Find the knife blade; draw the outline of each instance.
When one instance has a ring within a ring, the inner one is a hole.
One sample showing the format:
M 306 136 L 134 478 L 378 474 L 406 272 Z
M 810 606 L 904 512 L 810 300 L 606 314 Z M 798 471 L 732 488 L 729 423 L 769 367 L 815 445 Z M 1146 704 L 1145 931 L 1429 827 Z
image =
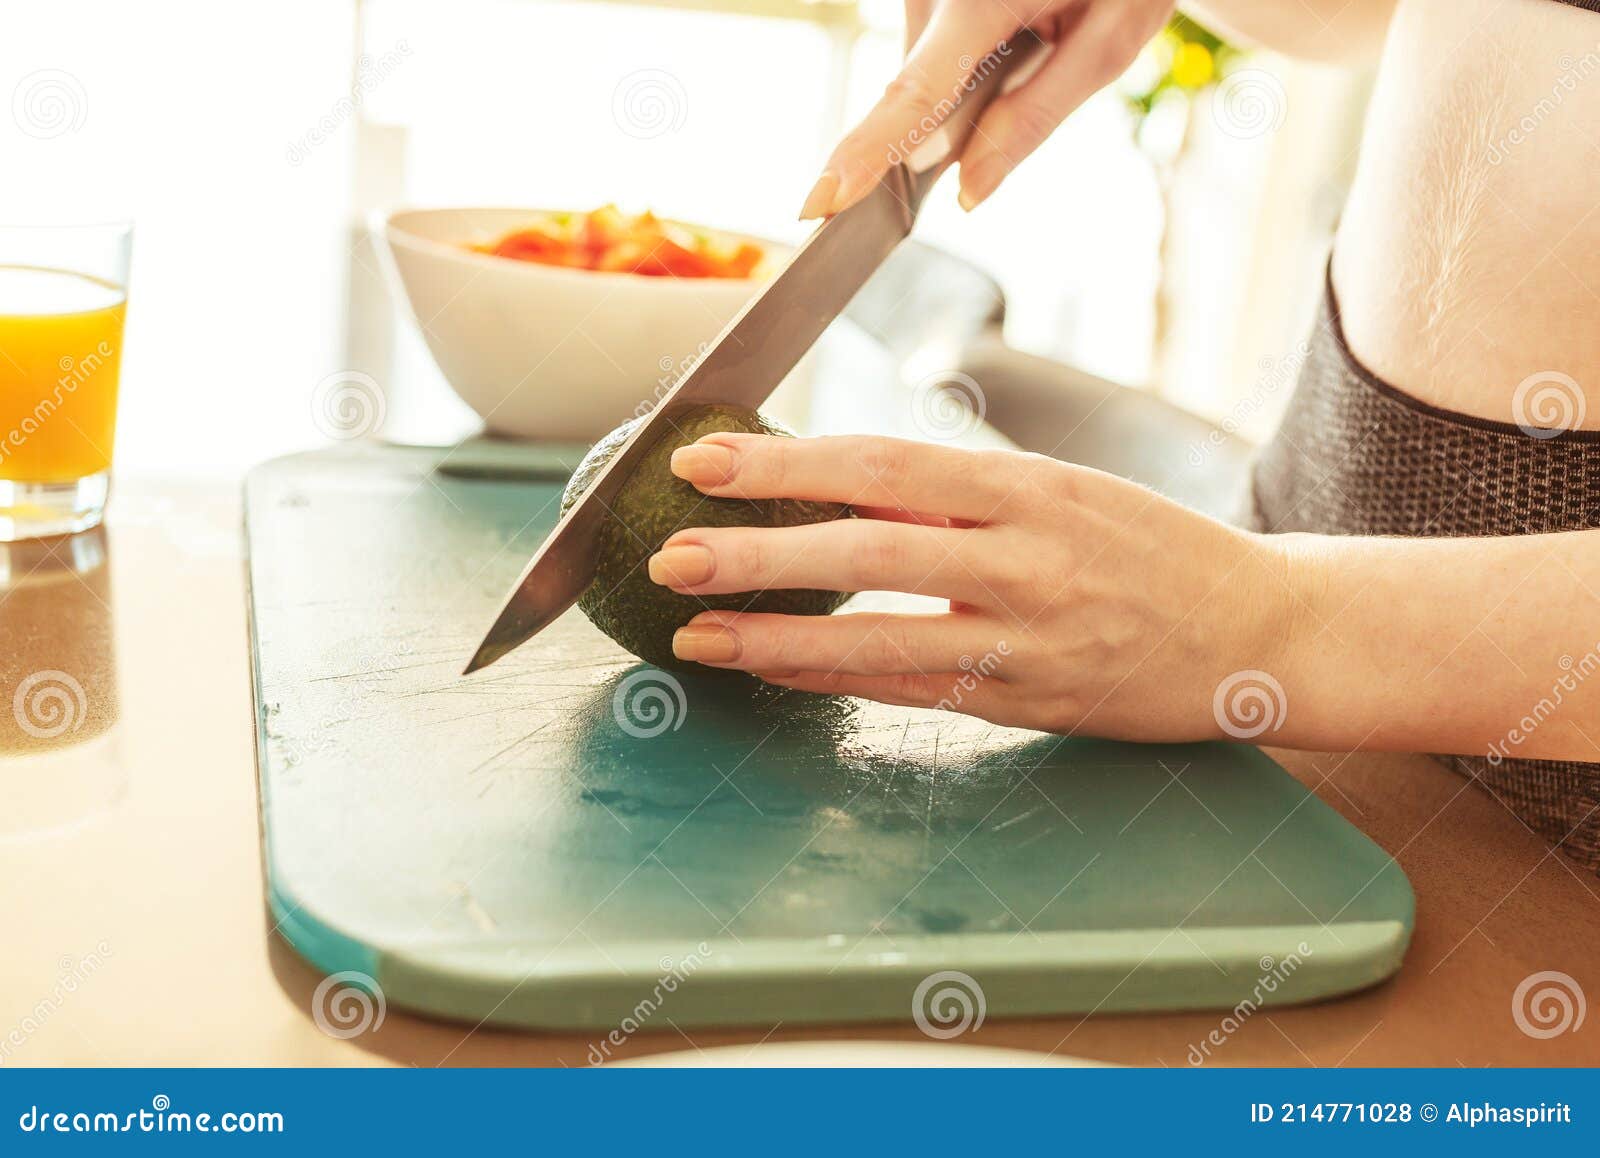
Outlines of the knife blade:
M 528 564 L 463 674 L 488 666 L 543 629 L 573 605 L 594 577 L 599 530 L 612 502 L 635 466 L 677 416 L 689 408 L 716 403 L 758 408 L 911 230 L 926 194 L 959 153 L 986 104 L 1038 49 L 1039 41 L 1026 32 L 1010 42 L 1003 56 L 984 58 L 994 66 L 973 81 L 935 131 L 907 161 L 894 165 L 866 198 L 821 224 L 791 257 L 781 272 L 726 326 L 716 340 L 663 397 L 549 535 Z

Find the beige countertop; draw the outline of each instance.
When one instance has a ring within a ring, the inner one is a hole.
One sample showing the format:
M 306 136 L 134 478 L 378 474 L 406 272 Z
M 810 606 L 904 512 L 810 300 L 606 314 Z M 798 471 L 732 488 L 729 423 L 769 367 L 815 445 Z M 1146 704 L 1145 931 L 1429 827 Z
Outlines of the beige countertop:
M 0 1064 L 586 1064 L 591 1036 L 504 1032 L 424 1020 L 390 1007 L 380 1028 L 346 1040 L 324 1034 L 310 1016 L 318 974 L 272 933 L 264 911 L 237 489 L 233 485 L 125 484 L 103 534 L 0 552 L 0 826 Z M 1513 1006 L 1519 985 L 1537 973 L 1566 974 L 1559 986 L 1600 1000 L 1600 881 L 1551 852 L 1489 794 L 1421 756 L 1273 754 L 1297 776 L 1399 859 L 1417 891 L 1417 932 L 1400 976 L 1364 994 L 1311 1006 L 1259 1009 L 1211 1052 L 1219 1065 L 1562 1065 L 1600 1062 L 1600 1013 L 1548 1038 Z M 1221 1020 L 1215 1013 L 987 1021 L 959 1043 L 1061 1053 L 1110 1062 L 1180 1066 Z M 621 1057 L 767 1041 L 924 1041 L 912 1024 L 828 1028 L 762 1026 L 739 1032 L 642 1031 L 613 1053 Z M 20 684 L 41 673 L 23 692 L 42 711 L 22 730 L 11 709 Z M 48 715 L 52 697 L 72 723 L 52 738 L 63 717 Z

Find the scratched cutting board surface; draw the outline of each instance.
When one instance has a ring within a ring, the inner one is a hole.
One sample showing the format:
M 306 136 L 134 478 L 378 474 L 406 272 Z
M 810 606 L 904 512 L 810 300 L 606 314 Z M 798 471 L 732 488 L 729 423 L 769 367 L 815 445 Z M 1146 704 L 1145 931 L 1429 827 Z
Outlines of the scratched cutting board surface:
M 1411 932 L 1413 894 L 1395 862 L 1256 749 L 1232 745 L 1144 746 L 1045 736 L 950 715 L 779 691 L 724 677 L 674 678 L 634 661 L 573 612 L 497 665 L 468 679 L 458 674 L 525 561 L 554 522 L 562 480 L 581 451 L 474 444 L 451 453 L 424 448 L 358 447 L 283 458 L 254 470 L 245 489 L 265 862 L 272 919 L 291 945 L 323 971 L 365 973 L 390 1003 L 444 1016 L 527 1026 L 611 1028 L 652 1000 L 678 1025 L 906 1018 L 951 983 L 980 995 L 989 1016 L 1301 1001 L 1370 986 L 1398 968 Z

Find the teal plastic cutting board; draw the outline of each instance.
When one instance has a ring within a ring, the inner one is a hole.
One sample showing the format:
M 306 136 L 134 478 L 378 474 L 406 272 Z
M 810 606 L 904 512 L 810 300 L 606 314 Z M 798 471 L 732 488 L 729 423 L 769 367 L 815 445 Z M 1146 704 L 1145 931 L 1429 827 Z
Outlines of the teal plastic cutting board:
M 580 452 L 472 446 L 453 452 L 410 448 L 352 448 L 279 459 L 252 472 L 246 491 L 263 830 L 271 914 L 282 934 L 319 969 L 370 976 L 390 1003 L 453 1018 L 528 1026 L 610 1028 L 656 1005 L 677 1025 L 907 1019 L 943 987 L 959 985 L 994 1016 L 1304 1001 L 1372 985 L 1398 968 L 1412 928 L 1413 895 L 1397 864 L 1256 749 L 1233 745 L 1137 746 L 1002 729 L 958 716 L 787 693 L 721 677 L 681 679 L 635 663 L 574 612 L 495 666 L 468 679 L 458 674 L 527 558 L 554 522 L 562 479 Z

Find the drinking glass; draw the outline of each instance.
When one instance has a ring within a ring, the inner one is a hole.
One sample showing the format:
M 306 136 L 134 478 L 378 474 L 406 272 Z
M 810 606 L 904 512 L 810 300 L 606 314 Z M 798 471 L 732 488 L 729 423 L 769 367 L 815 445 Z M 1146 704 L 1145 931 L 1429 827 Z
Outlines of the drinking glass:
M 115 429 L 132 225 L 118 224 L 0 228 L 0 543 L 80 532 L 100 523 L 108 493 Z

